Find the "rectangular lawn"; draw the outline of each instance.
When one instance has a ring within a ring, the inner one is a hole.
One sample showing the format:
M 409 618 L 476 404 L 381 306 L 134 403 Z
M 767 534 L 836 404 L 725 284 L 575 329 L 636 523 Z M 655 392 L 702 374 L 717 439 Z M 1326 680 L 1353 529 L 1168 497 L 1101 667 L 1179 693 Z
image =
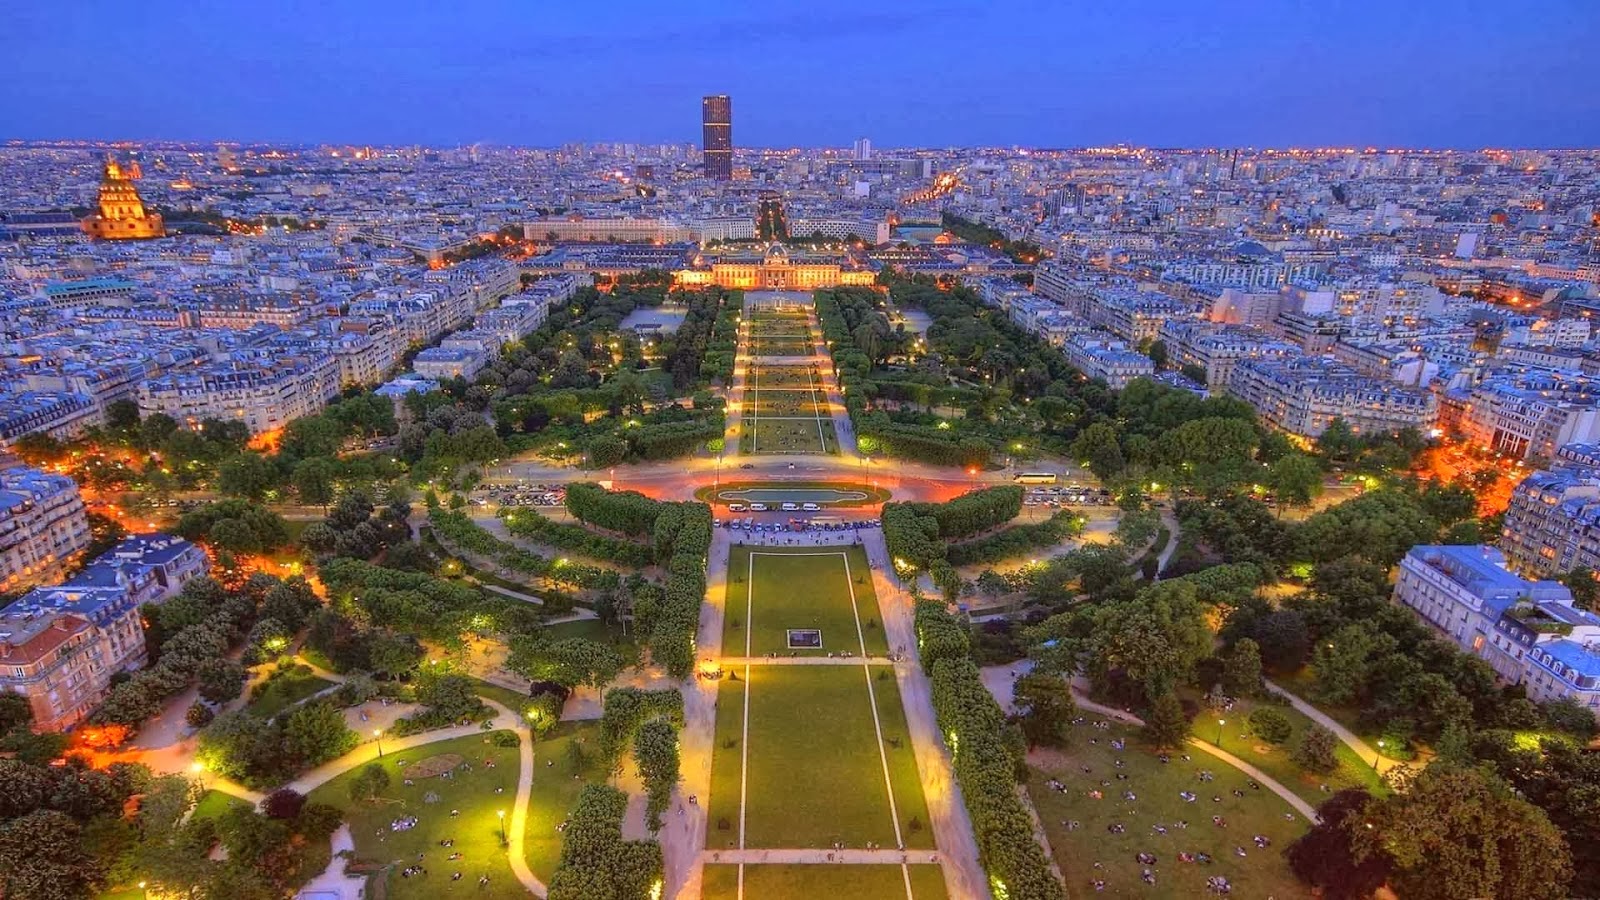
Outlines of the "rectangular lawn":
M 744 865 L 745 896 L 754 900 L 813 900 L 817 898 L 848 898 L 852 900 L 907 900 L 906 875 L 899 865 L 835 865 L 814 864 L 810 865 Z M 738 865 L 709 864 L 704 867 L 701 900 L 737 900 Z M 909 900 L 944 900 L 947 896 L 940 866 L 923 863 L 908 866 L 912 891 Z
M 764 388 L 757 392 L 748 392 L 747 396 L 754 398 L 750 406 L 754 413 L 763 416 L 791 417 L 802 416 L 818 417 L 827 415 L 825 394 L 819 390 L 777 390 Z
M 772 418 L 754 415 L 748 421 L 753 437 L 753 452 L 759 454 L 828 454 L 838 452 L 838 439 L 831 419 L 826 417 Z
M 751 666 L 747 682 L 719 696 L 718 729 L 713 766 L 712 828 L 707 839 L 711 849 L 738 848 L 740 765 L 749 765 L 744 777 L 745 848 L 830 848 L 836 841 L 858 849 L 868 842 L 895 847 L 895 826 L 863 667 L 851 666 Z M 898 695 L 891 680 L 873 681 L 882 726 L 902 838 L 908 848 L 928 849 L 932 838 Z M 748 746 L 741 748 L 745 693 L 749 692 Z
M 860 547 L 786 549 L 737 547 L 731 547 L 722 649 L 726 655 L 743 655 L 747 646 L 745 629 L 750 627 L 748 649 L 756 657 L 771 653 L 825 656 L 829 652 L 854 652 L 885 656 L 888 647 L 865 553 Z M 788 630 L 813 629 L 821 631 L 821 648 L 790 650 Z

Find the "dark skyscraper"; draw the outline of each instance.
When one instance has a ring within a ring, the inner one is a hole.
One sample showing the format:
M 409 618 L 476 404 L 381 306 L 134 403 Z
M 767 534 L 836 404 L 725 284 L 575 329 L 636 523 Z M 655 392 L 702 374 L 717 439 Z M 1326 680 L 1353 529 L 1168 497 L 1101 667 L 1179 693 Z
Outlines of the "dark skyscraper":
M 731 100 L 727 95 L 712 95 L 703 97 L 703 157 L 706 177 L 729 182 L 732 177 Z

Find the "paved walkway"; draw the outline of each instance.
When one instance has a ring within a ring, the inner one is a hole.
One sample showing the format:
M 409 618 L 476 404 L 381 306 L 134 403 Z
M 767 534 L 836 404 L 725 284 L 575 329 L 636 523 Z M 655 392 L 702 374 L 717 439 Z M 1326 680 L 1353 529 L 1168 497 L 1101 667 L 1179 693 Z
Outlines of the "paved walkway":
M 986 900 L 990 897 L 987 878 L 980 863 L 977 845 L 961 789 L 954 776 L 952 761 L 936 722 L 931 697 L 931 685 L 921 669 L 913 623 L 914 606 L 908 594 L 889 575 L 892 569 L 881 529 L 861 531 L 889 647 L 907 656 L 894 668 L 936 844 L 939 848 L 947 892 L 951 900 Z
M 1286 699 L 1292 707 L 1334 733 L 1340 740 L 1356 753 L 1360 759 L 1380 772 L 1384 772 L 1404 764 L 1397 760 L 1385 758 L 1356 734 L 1306 701 L 1270 680 L 1263 679 L 1265 687 L 1270 691 Z

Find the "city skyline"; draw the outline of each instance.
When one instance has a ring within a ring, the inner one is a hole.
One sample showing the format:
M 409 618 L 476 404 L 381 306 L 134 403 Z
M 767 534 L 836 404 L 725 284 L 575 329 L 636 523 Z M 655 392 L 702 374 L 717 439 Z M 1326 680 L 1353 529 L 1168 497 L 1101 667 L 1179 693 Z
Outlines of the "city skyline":
M 1581 2 L 1558 2 L 1536 17 L 1484 2 L 1421 2 L 1396 11 L 1364 0 L 1331 8 L 1281 9 L 1242 0 L 1202 11 L 1164 0 L 1106 10 L 1072 10 L 1070 16 L 961 3 L 908 12 L 768 4 L 753 12 L 713 4 L 691 16 L 621 3 L 617 26 L 601 32 L 572 10 L 541 10 L 537 19 L 512 6 L 487 5 L 445 23 L 416 12 L 306 6 L 272 19 L 147 4 L 135 15 L 99 2 L 17 12 L 13 87 L 0 102 L 7 138 L 175 140 L 454 145 L 482 142 L 537 146 L 585 142 L 690 143 L 697 138 L 695 104 L 704 94 L 732 94 L 740 100 L 740 147 L 846 146 L 866 134 L 880 147 L 1021 146 L 1364 146 L 1467 149 L 1484 146 L 1571 147 L 1600 145 L 1596 77 L 1583 61 L 1600 28 L 1600 14 Z M 62 66 L 62 60 L 90 53 L 107 20 L 153 64 L 145 78 L 104 78 L 102 66 Z M 191 67 L 205 70 L 205 78 L 181 77 Z

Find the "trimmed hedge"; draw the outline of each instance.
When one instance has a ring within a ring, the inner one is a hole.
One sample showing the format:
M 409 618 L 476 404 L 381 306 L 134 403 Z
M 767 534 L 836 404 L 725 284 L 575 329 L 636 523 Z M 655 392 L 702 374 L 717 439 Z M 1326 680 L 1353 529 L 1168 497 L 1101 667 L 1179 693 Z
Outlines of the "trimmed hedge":
M 649 565 L 655 561 L 651 548 L 641 544 L 600 534 L 581 526 L 558 522 L 535 511 L 502 509 L 498 516 L 505 522 L 510 533 L 594 559 L 609 561 L 622 565 L 636 567 Z
M 552 561 L 540 555 L 501 540 L 474 522 L 464 513 L 435 508 L 430 510 L 430 524 L 438 537 L 463 550 L 491 558 L 507 568 L 526 575 L 548 578 L 578 589 L 614 590 L 621 581 L 617 572 L 600 567 L 567 561 Z
M 950 550 L 947 541 L 988 530 L 1011 520 L 1022 510 L 1023 489 L 1016 485 L 1002 485 L 970 492 L 945 503 L 886 503 L 881 516 L 887 547 L 892 557 L 919 569 L 930 568 L 936 560 L 945 560 Z
M 646 635 L 652 658 L 676 678 L 686 677 L 692 672 L 700 610 L 706 590 L 706 569 L 714 522 L 708 503 L 657 501 L 634 492 L 611 492 L 594 483 L 569 483 L 566 496 L 567 508 L 580 521 L 601 528 L 652 541 L 655 558 L 668 570 L 661 597 L 643 598 L 636 603 L 634 613 L 639 632 Z
M 981 858 L 995 894 L 1013 900 L 1066 900 L 1065 888 L 1052 874 L 1049 860 L 1034 838 L 1032 820 L 1015 791 L 1023 743 L 982 681 L 978 667 L 967 657 L 943 656 L 931 664 L 932 700 L 938 724 L 953 757 L 955 770 L 974 830 Z M 934 603 L 918 606 L 918 645 L 945 645 L 944 633 L 961 624 Z
M 975 540 L 948 545 L 946 557 L 951 564 L 957 566 L 980 563 L 988 563 L 1023 555 L 1031 550 L 1053 546 L 1082 531 L 1082 523 L 1077 513 L 1059 510 L 1044 522 L 1008 528 Z

